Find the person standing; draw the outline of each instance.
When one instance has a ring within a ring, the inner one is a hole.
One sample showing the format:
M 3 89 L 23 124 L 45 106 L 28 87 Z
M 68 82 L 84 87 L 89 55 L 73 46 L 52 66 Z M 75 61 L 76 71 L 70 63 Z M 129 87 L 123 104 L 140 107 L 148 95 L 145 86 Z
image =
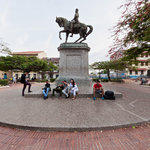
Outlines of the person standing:
M 20 83 L 21 82 L 23 84 L 22 95 L 23 97 L 24 95 L 24 94 L 27 84 L 28 86 L 28 93 L 33 92 L 29 89 L 31 89 L 31 85 L 27 79 L 27 77 L 26 77 L 28 74 L 28 72 L 24 72 L 26 73 L 22 74 Z
M 7 75 L 8 74 L 4 73 L 4 79 L 7 79 Z
M 12 78 L 14 85 L 16 82 L 16 77 L 15 74 Z

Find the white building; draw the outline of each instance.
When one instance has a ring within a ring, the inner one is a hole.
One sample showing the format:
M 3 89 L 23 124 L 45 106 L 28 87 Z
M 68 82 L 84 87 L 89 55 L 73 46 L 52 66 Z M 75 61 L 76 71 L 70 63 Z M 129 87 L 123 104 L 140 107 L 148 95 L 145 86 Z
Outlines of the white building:
M 137 64 L 133 64 L 134 67 L 135 65 L 136 70 L 133 70 L 127 69 L 127 75 L 131 77 L 147 76 L 150 77 L 150 55 L 146 52 L 145 52 L 137 58 Z M 125 51 L 118 51 L 116 52 L 110 56 L 110 60 L 117 60 L 123 57 L 123 52 Z

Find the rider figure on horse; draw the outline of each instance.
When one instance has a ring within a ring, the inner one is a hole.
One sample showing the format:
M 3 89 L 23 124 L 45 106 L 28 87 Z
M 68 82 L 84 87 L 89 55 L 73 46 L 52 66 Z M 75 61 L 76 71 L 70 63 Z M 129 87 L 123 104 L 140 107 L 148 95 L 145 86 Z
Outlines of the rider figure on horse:
M 78 11 L 80 10 L 76 9 L 75 11 L 75 15 L 73 19 L 72 21 L 71 19 L 71 31 L 72 35 L 69 37 L 73 37 L 73 28 L 75 24 L 79 23 L 78 17 L 79 19 L 79 15 Z

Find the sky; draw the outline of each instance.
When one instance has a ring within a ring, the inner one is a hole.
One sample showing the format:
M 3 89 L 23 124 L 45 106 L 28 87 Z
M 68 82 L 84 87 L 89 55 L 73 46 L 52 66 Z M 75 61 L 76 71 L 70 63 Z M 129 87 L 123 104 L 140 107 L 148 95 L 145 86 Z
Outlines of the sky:
M 108 51 L 113 41 L 111 36 L 112 32 L 111 30 L 121 16 L 121 11 L 117 8 L 121 5 L 125 3 L 125 0 L 0 0 L 0 37 L 4 42 L 8 43 L 8 47 L 14 52 L 25 51 L 45 51 L 48 57 L 59 57 L 59 53 L 57 49 L 61 43 L 65 42 L 65 33 L 62 37 L 62 40 L 59 39 L 58 34 L 61 29 L 55 21 L 56 17 L 63 17 L 69 20 L 73 20 L 75 9 L 78 8 L 79 10 L 79 21 L 88 25 L 92 25 L 94 29 L 92 33 L 88 36 L 86 42 L 91 49 L 89 56 L 89 60 L 90 64 L 96 61 L 104 61 L 109 59 L 108 55 Z M 73 38 L 69 37 L 68 42 L 72 42 L 76 40 L 79 35 L 75 35 Z

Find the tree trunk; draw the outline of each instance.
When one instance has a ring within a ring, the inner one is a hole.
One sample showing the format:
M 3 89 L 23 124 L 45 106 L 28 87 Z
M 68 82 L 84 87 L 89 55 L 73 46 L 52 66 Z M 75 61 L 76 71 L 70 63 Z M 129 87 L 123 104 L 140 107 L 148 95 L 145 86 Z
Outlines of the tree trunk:
M 111 70 L 107 69 L 107 74 L 109 82 L 111 80 L 110 77 L 110 71 Z
M 45 72 L 41 72 L 42 80 L 44 80 L 44 78 Z

